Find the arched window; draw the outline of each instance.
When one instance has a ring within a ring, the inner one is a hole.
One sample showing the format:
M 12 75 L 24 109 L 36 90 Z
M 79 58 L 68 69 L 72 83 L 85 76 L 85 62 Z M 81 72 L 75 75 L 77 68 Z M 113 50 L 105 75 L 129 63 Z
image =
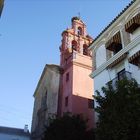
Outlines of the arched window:
M 77 43 L 74 39 L 72 42 L 72 52 L 73 50 L 77 51 Z
M 80 27 L 78 27 L 77 33 L 78 35 L 82 35 L 82 28 Z
M 85 43 L 83 46 L 83 55 L 89 55 L 88 47 Z

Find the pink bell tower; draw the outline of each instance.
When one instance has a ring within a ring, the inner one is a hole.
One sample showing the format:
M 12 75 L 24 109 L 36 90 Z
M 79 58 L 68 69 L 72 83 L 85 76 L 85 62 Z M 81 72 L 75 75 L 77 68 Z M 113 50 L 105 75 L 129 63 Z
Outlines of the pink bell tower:
M 69 112 L 73 114 L 81 114 L 86 118 L 89 120 L 88 123 L 88 127 L 90 128 L 94 127 L 94 106 L 93 108 L 94 103 L 93 96 L 92 98 L 93 92 L 93 81 L 89 76 L 90 72 L 91 74 L 92 66 L 91 53 L 88 49 L 88 47 L 91 43 L 94 40 L 87 34 L 86 30 L 86 26 L 83 22 L 79 17 L 73 17 L 71 21 L 72 23 L 72 27 L 62 32 L 62 43 L 60 47 L 61 56 L 60 65 L 62 69 L 60 84 L 60 89 L 58 114 L 61 116 L 66 112 Z

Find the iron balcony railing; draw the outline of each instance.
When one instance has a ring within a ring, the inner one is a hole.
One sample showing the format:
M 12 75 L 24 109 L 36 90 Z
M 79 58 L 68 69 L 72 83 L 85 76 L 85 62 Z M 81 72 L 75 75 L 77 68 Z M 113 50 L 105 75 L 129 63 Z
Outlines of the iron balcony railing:
M 125 71 L 121 71 L 123 72 L 118 73 L 116 77 L 107 83 L 105 84 L 108 85 L 110 83 L 112 83 L 112 86 L 115 87 L 116 86 L 116 82 L 120 80 L 122 80 L 126 78 L 126 79 L 131 80 L 132 79 L 132 75 L 131 72 Z

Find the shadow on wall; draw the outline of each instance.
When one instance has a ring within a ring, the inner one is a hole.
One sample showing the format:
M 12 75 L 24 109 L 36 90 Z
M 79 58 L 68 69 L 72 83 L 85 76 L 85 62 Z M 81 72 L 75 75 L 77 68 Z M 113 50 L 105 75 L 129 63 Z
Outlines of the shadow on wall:
M 94 122 L 95 124 L 94 119 L 95 121 L 94 117 L 95 119 L 94 114 L 94 100 L 92 99 L 90 99 L 78 96 L 79 95 L 72 95 L 72 107 L 71 105 L 72 109 L 71 107 L 72 112 L 70 113 L 75 114 L 82 114 L 84 118 L 88 120 L 87 125 L 89 129 L 94 128 Z M 68 110 L 69 106 L 69 99 L 67 96 L 65 99 L 65 108 L 67 108 Z

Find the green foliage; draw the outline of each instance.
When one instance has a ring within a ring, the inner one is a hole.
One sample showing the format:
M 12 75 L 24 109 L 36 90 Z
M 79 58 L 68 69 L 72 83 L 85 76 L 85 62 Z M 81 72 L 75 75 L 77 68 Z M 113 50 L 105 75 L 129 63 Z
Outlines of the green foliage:
M 87 127 L 86 128 L 86 123 L 87 121 L 82 118 L 81 115 L 69 115 L 68 114 L 64 115 L 64 116 L 60 118 L 56 118 L 50 125 L 50 126 L 46 128 L 46 130 L 44 134 L 44 138 L 41 140 L 95 140 L 93 139 L 94 135 L 94 132 L 92 130 L 88 131 L 86 131 Z
M 95 96 L 95 98 L 98 104 L 98 106 L 96 109 L 98 116 L 99 119 L 97 125 L 96 134 L 97 140 L 140 140 L 140 88 L 139 88 L 137 83 L 133 78 L 130 82 L 130 80 L 125 79 L 117 82 L 116 83 L 115 89 L 110 82 L 107 86 L 102 88 L 102 92 L 103 96 L 101 96 L 101 92 L 97 91 L 97 96 Z

